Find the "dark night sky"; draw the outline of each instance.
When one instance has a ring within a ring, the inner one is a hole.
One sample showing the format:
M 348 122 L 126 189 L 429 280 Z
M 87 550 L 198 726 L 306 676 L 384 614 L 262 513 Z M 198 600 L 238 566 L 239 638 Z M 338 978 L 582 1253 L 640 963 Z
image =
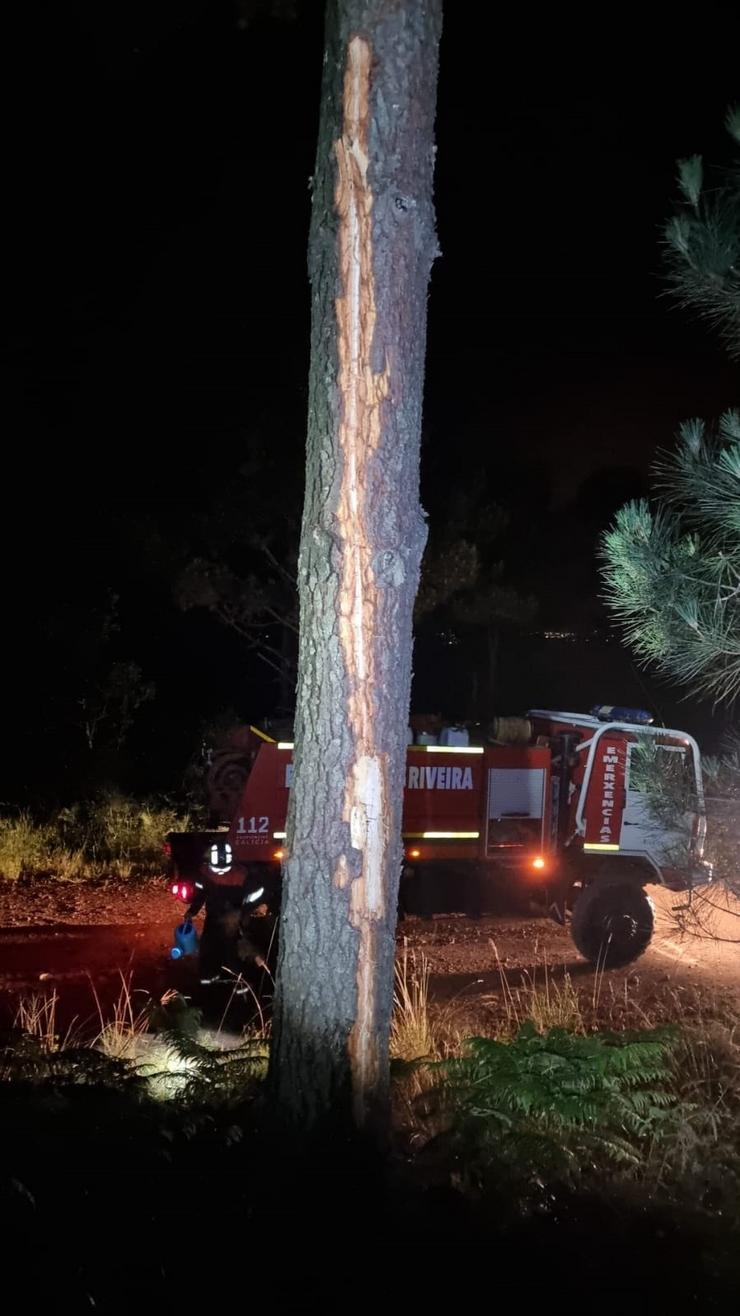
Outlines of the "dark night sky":
M 36 743 L 48 733 L 44 693 L 68 658 L 47 642 L 43 620 L 60 605 L 74 621 L 107 586 L 121 595 L 122 644 L 158 682 L 148 735 L 171 735 L 184 756 L 198 718 L 230 704 L 251 713 L 239 648 L 205 616 L 175 611 L 166 564 L 147 548 L 152 527 L 161 543 L 195 521 L 207 490 L 229 489 L 255 433 L 276 435 L 288 465 L 300 463 L 307 364 L 308 295 L 305 254 L 321 63 L 321 4 L 298 0 L 292 22 L 268 17 L 269 5 L 236 6 L 211 0 L 153 0 L 137 6 L 67 5 L 32 14 L 33 28 L 13 32 L 6 43 L 5 247 L 3 345 L 7 367 L 3 510 L 8 735 Z M 674 160 L 696 151 L 722 163 L 728 155 L 722 124 L 725 108 L 738 95 L 736 6 L 705 3 L 687 28 L 656 29 L 645 6 L 559 10 L 544 21 L 531 10 L 483 26 L 484 5 L 448 1 L 441 59 L 436 190 L 442 256 L 431 280 L 423 487 L 433 522 L 462 463 L 480 470 L 492 495 L 511 508 L 517 527 L 510 548 L 521 583 L 544 593 L 544 623 L 579 621 L 591 587 L 594 538 L 619 501 L 640 488 L 656 445 L 668 444 L 679 420 L 696 413 L 710 418 L 738 400 L 736 377 L 707 331 L 661 298 L 659 235 L 674 194 Z M 523 700 L 546 701 L 542 670 Z M 280 489 L 255 489 L 248 496 L 279 502 Z

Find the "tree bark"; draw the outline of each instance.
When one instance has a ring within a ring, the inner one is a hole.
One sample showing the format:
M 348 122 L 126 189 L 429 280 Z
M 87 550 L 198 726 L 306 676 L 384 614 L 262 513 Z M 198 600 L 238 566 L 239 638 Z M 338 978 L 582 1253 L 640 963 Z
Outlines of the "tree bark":
M 288 821 L 271 1074 L 273 1095 L 282 1113 L 308 1127 L 329 1114 L 347 1114 L 361 1127 L 382 1118 L 388 1093 L 388 1039 L 392 1004 L 397 893 L 402 858 L 401 823 L 412 657 L 412 615 L 426 533 L 418 492 L 428 279 L 437 250 L 432 197 L 435 104 L 442 0 L 328 0 L 320 124 L 309 249 L 312 319 L 305 499 L 299 562 L 300 631 L 293 786 Z

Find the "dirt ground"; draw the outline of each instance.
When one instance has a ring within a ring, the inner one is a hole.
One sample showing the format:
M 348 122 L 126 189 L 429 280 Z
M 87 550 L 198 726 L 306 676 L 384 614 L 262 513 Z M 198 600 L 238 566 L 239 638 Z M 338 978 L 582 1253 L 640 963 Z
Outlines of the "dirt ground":
M 406 940 L 408 952 L 418 958 L 422 954 L 429 963 L 431 997 L 443 1008 L 450 1007 L 456 1030 L 490 1032 L 502 1015 L 515 1016 L 534 988 L 555 1005 L 559 996 L 577 1000 L 584 1019 L 604 1027 L 637 1026 L 671 1018 L 677 1020 L 699 1008 L 740 1011 L 740 907 L 702 908 L 702 934 L 683 930 L 686 898 L 652 887 L 650 892 L 656 911 L 656 931 L 648 951 L 637 961 L 623 969 L 598 970 L 582 959 L 571 941 L 569 931 L 544 917 L 507 913 L 477 921 L 461 918 L 401 923 L 398 941 Z M 697 920 L 688 918 L 693 929 Z
M 512 1008 L 512 998 L 533 985 L 556 992 L 567 982 L 595 1018 L 617 1025 L 628 1016 L 632 1023 L 642 1010 L 646 1020 L 691 1008 L 699 998 L 740 1003 L 740 908 L 704 909 L 701 921 L 713 936 L 683 935 L 677 923 L 685 897 L 653 889 L 658 928 L 647 954 L 626 969 L 598 973 L 577 954 L 565 929 L 544 918 L 507 912 L 473 921 L 463 917 L 406 920 L 399 925 L 399 948 L 429 963 L 431 997 L 442 1008 L 454 1010 L 457 1026 L 467 1031 L 485 1031 L 494 1016 Z M 114 882 L 91 885 L 37 882 L 0 884 L 0 1021 L 12 1020 L 19 996 L 58 993 L 60 1026 L 74 1019 L 92 1027 L 102 1014 L 108 1016 L 125 980 L 129 981 L 136 1001 L 172 988 L 190 995 L 210 1013 L 223 1013 L 224 1001 L 200 997 L 192 961 L 173 962 L 169 955 L 173 929 L 183 910 L 170 894 L 163 879 L 134 886 Z M 712 893 L 712 903 L 720 902 L 719 893 Z

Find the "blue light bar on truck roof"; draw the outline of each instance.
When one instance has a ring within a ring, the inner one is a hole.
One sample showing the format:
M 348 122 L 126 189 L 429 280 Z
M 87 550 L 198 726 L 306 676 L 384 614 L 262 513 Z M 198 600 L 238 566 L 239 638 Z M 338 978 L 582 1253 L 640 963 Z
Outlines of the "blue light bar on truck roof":
M 647 710 L 635 709 L 619 706 L 602 705 L 594 707 L 591 711 L 592 716 L 603 722 L 618 722 L 639 725 L 651 725 L 654 719 Z

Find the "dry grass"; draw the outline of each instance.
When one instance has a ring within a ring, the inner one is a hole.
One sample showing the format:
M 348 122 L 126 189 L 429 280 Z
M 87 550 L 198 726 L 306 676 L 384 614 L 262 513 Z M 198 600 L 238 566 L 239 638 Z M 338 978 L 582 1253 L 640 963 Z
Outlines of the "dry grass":
M 420 1113 L 420 1103 L 423 1097 L 438 1081 L 433 1063 L 460 1053 L 463 1048 L 462 1010 L 456 1001 L 437 1006 L 429 1000 L 430 966 L 426 957 L 411 950 L 405 940 L 402 953 L 396 962 L 394 1004 L 390 1035 L 390 1053 L 392 1061 L 402 1062 L 392 1089 L 393 1121 L 397 1136 L 411 1149 L 423 1143 L 446 1127 L 447 1120 L 435 1121 Z
M 671 1088 L 675 1113 L 649 1148 L 634 1175 L 652 1193 L 666 1193 L 732 1214 L 740 1198 L 740 1014 L 735 1003 L 719 990 L 703 987 L 666 987 L 658 984 L 649 996 L 639 985 L 639 972 L 617 980 L 600 971 L 589 986 L 579 989 L 567 972 L 544 965 L 537 973 L 512 981 L 499 961 L 500 992 L 477 999 L 474 1014 L 469 1005 L 437 1007 L 430 997 L 430 967 L 428 961 L 405 946 L 396 966 L 396 995 L 391 1040 L 393 1058 L 417 1064 L 400 1068 L 394 1088 L 394 1122 L 399 1136 L 409 1149 L 418 1149 L 450 1128 L 429 1093 L 441 1079 L 433 1061 L 464 1054 L 466 1035 L 488 1035 L 500 1041 L 512 1041 L 526 1023 L 542 1034 L 558 1028 L 581 1036 L 602 1031 L 641 1031 L 672 1024 L 677 1031 Z
M 169 831 L 188 828 L 189 821 L 166 802 L 142 803 L 117 793 L 110 793 L 65 809 L 40 822 L 28 812 L 0 818 L 0 877 L 14 881 L 23 876 L 47 875 L 63 881 L 87 881 L 110 875 L 123 878 L 161 871 L 163 842 Z
M 392 1059 L 410 1062 L 426 1059 L 437 1060 L 460 1053 L 465 1036 L 474 1032 L 503 1040 L 513 1039 L 525 1023 L 530 1023 L 541 1033 L 557 1028 L 583 1035 L 602 1027 L 649 1027 L 653 1024 L 636 1005 L 629 1007 L 627 984 L 618 995 L 602 973 L 597 973 L 591 992 L 580 992 L 566 971 L 553 970 L 544 962 L 540 973 L 526 974 L 513 986 L 492 942 L 498 962 L 501 987 L 500 994 L 478 996 L 474 1002 L 457 998 L 440 1005 L 430 999 L 430 964 L 422 953 L 417 953 L 405 943 L 395 968 L 394 1010 L 391 1027 L 390 1050 Z M 481 1026 L 481 1004 L 485 1013 L 485 1023 Z
M 541 969 L 523 974 L 514 986 L 501 960 L 495 943 L 490 941 L 497 963 L 501 987 L 500 993 L 482 996 L 478 999 L 486 1006 L 487 1024 L 483 1032 L 500 1040 L 512 1039 L 524 1024 L 532 1024 L 540 1034 L 556 1028 L 582 1035 L 613 1024 L 615 1008 L 617 1016 L 622 1014 L 622 995 L 617 997 L 602 968 L 597 967 L 592 987 L 588 992 L 578 988 L 567 971 L 551 967 L 544 957 Z M 643 1019 L 633 1026 L 649 1026 Z M 628 990 L 625 982 L 624 995 Z
M 93 987 L 101 1028 L 91 1045 L 111 1059 L 128 1062 L 142 1078 L 146 1079 L 149 1091 L 157 1100 L 177 1097 L 196 1073 L 197 1066 L 194 1060 L 183 1056 L 168 1042 L 151 1034 L 149 1030 L 154 1003 L 147 994 L 141 1006 L 135 1004 L 130 979 L 121 974 L 121 987 L 113 1008 L 112 1018 L 105 1019 L 97 994 Z M 166 1007 L 176 994 L 167 992 L 160 1003 Z
M 55 989 L 51 995 L 36 993 L 19 999 L 14 1020 L 14 1027 L 34 1038 L 49 1050 L 55 1050 L 57 1043 L 56 1017 L 58 1001 L 58 995 Z
M 653 1192 L 677 1193 L 718 1215 L 736 1216 L 740 1199 L 740 1019 L 730 1013 L 723 1022 L 713 1013 L 703 1017 L 699 1015 L 681 1028 L 674 1059 L 674 1093 L 678 1103 L 678 1115 L 667 1134 L 651 1147 L 640 1170 L 640 1179 Z
M 101 1028 L 91 1045 L 110 1058 L 129 1062 L 139 1077 L 145 1080 L 149 1094 L 158 1100 L 169 1100 L 181 1096 L 191 1082 L 201 1074 L 203 1054 L 226 1060 L 230 1051 L 246 1051 L 256 1060 L 268 1060 L 270 1021 L 266 1018 L 263 1007 L 253 990 L 249 988 L 255 1004 L 255 1017 L 237 1038 L 226 1034 L 223 1028 L 230 1001 L 216 1030 L 205 1030 L 200 1027 L 199 1014 L 176 991 L 167 991 L 157 1003 L 146 993 L 140 1006 L 135 1002 L 130 979 L 121 974 L 121 987 L 110 1018 L 105 1019 L 93 987 Z M 156 1031 L 156 1015 L 167 1030 L 163 1033 Z M 233 997 L 243 984 L 241 978 L 235 978 Z M 178 1037 L 177 1015 L 185 1031 Z M 190 1048 L 181 1044 L 189 1037 L 192 1043 Z
M 512 1040 L 524 1024 L 531 1023 L 542 1034 L 556 1027 L 581 1035 L 599 1031 L 636 1032 L 668 1025 L 677 1029 L 671 1092 L 675 1102 L 674 1115 L 648 1149 L 633 1175 L 653 1194 L 664 1194 L 734 1217 L 740 1197 L 740 1017 L 736 1003 L 718 991 L 698 988 L 672 988 L 658 992 L 648 1001 L 638 999 L 625 978 L 619 987 L 601 975 L 592 989 L 579 992 L 566 972 L 555 977 L 545 966 L 541 978 L 511 987 L 502 968 L 502 992 L 490 1005 L 489 1026 L 483 1032 L 500 1040 Z M 425 1118 L 422 1095 L 434 1082 L 432 1071 L 421 1071 L 403 1110 L 403 1122 L 412 1146 L 421 1145 L 442 1130 L 438 1123 Z
M 560 1028 L 581 1034 L 587 1031 L 580 995 L 566 971 L 559 977 L 554 976 L 545 960 L 541 980 L 535 975 L 525 974 L 521 983 L 512 987 L 494 944 L 501 984 L 501 1013 L 492 1034 L 501 1039 L 513 1037 L 525 1023 L 532 1023 L 539 1032 L 546 1032 L 553 1028 Z M 490 1005 L 496 998 L 486 997 L 486 1003 Z
M 587 1031 L 579 994 L 568 973 L 564 972 L 560 981 L 553 977 L 545 966 L 542 986 L 533 981 L 517 991 L 518 1028 L 525 1021 L 530 1021 L 541 1034 L 556 1028 L 582 1034 Z
M 131 975 L 127 978 L 120 972 L 121 984 L 118 996 L 114 1002 L 112 1018 L 105 1018 L 97 992 L 92 988 L 100 1023 L 100 1030 L 92 1045 L 111 1058 L 135 1062 L 138 1058 L 141 1040 L 147 1034 L 151 1012 L 151 1001 L 148 996 L 141 1006 L 135 1005 L 131 984 Z
M 499 959 L 500 990 L 476 998 L 477 1010 L 471 1021 L 473 1028 L 478 1034 L 504 1040 L 514 1036 L 524 1023 L 532 1023 L 540 1033 L 558 1027 L 579 1034 L 605 1030 L 615 1031 L 649 1029 L 664 1025 L 696 1026 L 703 1030 L 710 1021 L 733 1027 L 738 1018 L 738 1006 L 721 989 L 710 984 L 674 984 L 657 980 L 648 984 L 642 983 L 639 964 L 627 975 L 612 975 L 598 968 L 590 985 L 579 986 L 565 968 L 549 966 L 545 958 L 536 972 L 510 975 Z
M 98 876 L 90 871 L 90 865 L 81 848 L 76 850 L 68 850 L 60 847 L 55 849 L 50 857 L 50 872 L 60 881 L 74 882 Z
M 438 1053 L 429 1011 L 429 992 L 430 970 L 428 960 L 422 955 L 417 956 L 404 942 L 403 952 L 395 967 L 394 1009 L 391 1023 L 390 1042 L 391 1058 L 409 1061 L 433 1057 Z
M 28 871 L 42 870 L 48 862 L 56 841 L 54 830 L 50 825 L 38 825 L 29 813 L 22 813 L 12 818 L 0 818 L 0 874 L 8 880 L 16 880 Z
M 243 1029 L 242 1036 L 243 1043 L 268 1044 L 271 1034 L 271 1019 L 267 1014 L 261 997 L 251 984 L 244 979 L 241 974 L 236 974 L 229 970 L 225 970 L 233 980 L 233 990 L 225 1006 L 218 1028 L 212 1036 L 216 1039 L 217 1044 L 223 1035 L 224 1027 L 227 1017 L 237 995 L 250 1000 L 254 1010 L 253 1017 Z M 265 964 L 263 970 L 263 986 L 265 978 L 274 986 L 274 978 Z
M 13 1027 L 33 1038 L 47 1052 L 54 1053 L 77 1044 L 76 1020 L 72 1021 L 63 1035 L 58 1034 L 57 1013 L 59 1000 L 57 990 L 50 993 L 35 993 L 22 997 L 18 1001 L 13 1023 Z
M 390 1035 L 390 1053 L 392 1060 L 411 1062 L 427 1059 L 435 1060 L 457 1053 L 462 1043 L 463 1031 L 462 1026 L 463 1011 L 456 999 L 441 1005 L 429 1000 L 431 969 L 428 959 L 421 953 L 417 954 L 405 941 L 402 953 L 396 962 L 395 973 L 394 1007 Z

